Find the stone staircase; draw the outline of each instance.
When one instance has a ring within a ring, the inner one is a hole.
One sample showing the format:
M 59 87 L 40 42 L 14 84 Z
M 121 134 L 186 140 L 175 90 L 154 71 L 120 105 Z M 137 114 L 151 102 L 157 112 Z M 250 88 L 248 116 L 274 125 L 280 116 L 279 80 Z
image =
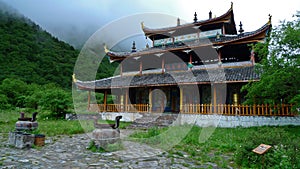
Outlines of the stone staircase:
M 148 129 L 154 127 L 166 127 L 172 125 L 173 121 L 175 121 L 178 115 L 179 114 L 162 113 L 156 114 L 158 113 L 146 113 L 148 114 L 144 114 L 143 117 L 140 118 L 135 120 L 131 125 L 126 128 L 131 129 Z

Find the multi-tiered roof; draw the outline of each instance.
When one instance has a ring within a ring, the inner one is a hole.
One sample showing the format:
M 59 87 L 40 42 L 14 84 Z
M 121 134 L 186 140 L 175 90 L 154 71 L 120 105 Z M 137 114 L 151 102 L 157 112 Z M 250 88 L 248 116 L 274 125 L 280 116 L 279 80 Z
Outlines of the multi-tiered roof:
M 255 71 L 253 65 L 255 58 L 254 54 L 251 50 L 250 44 L 264 41 L 271 28 L 271 15 L 268 22 L 260 28 L 251 32 L 244 32 L 241 22 L 239 31 L 237 31 L 234 19 L 233 7 L 231 5 L 230 9 L 221 16 L 212 18 L 212 12 L 209 12 L 209 19 L 198 21 L 196 12 L 194 16 L 194 22 L 185 24 L 180 24 L 179 18 L 176 26 L 156 29 L 147 28 L 142 22 L 142 29 L 146 37 L 152 40 L 153 44 L 152 47 L 147 47 L 141 50 L 136 50 L 134 45 L 132 51 L 126 52 L 118 52 L 110 51 L 105 46 L 105 51 L 111 61 L 121 62 L 121 72 L 119 76 L 88 82 L 83 82 L 77 81 L 77 86 L 84 90 L 105 90 L 113 88 L 157 86 L 161 86 L 187 84 L 207 84 L 212 82 L 223 83 L 233 83 L 246 82 L 254 80 L 259 80 L 259 74 Z M 208 56 L 196 56 L 203 54 L 202 50 L 208 48 L 213 49 L 217 55 L 215 59 Z M 172 62 L 168 62 L 168 57 L 172 57 L 168 53 L 176 54 L 184 65 L 182 65 Z M 147 64 L 147 59 L 162 66 L 152 70 L 142 67 Z M 126 61 L 131 64 L 128 68 L 135 67 L 127 72 L 122 69 L 122 65 Z M 164 72 L 174 66 L 180 71 L 173 71 L 171 75 Z M 187 77 L 190 72 L 194 75 L 191 79 Z M 128 73 L 133 70 L 140 73 Z M 192 65 L 192 67 L 188 67 L 188 63 Z M 175 82 L 173 76 L 177 77 Z M 179 70 L 178 67 L 184 68 Z

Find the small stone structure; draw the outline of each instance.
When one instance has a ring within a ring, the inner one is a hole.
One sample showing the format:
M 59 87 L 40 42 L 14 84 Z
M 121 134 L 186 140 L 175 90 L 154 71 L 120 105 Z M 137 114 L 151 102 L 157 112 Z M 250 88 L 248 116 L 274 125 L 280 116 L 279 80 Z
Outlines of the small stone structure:
M 116 142 L 120 141 L 120 137 L 119 122 L 122 117 L 123 116 L 117 116 L 115 119 L 115 124 L 98 124 L 96 116 L 94 119 L 94 126 L 95 128 L 93 132 L 92 131 L 92 136 L 94 140 L 96 145 L 98 145 L 102 147 L 104 147 L 108 144 L 118 143 Z
M 92 136 L 94 140 L 96 145 L 98 145 L 102 147 L 104 147 L 108 144 L 118 143 L 116 142 L 120 141 L 120 130 L 118 129 L 114 129 L 110 128 L 112 129 L 96 129 L 92 132 Z
M 23 148 L 28 147 L 28 148 L 32 147 L 32 144 L 33 146 L 35 140 L 35 136 L 32 134 L 27 133 L 18 131 L 14 132 L 10 132 L 9 135 L 9 145 L 14 146 L 17 148 Z
M 9 133 L 9 145 L 14 146 L 17 148 L 33 147 L 31 146 L 34 144 L 40 146 L 44 145 L 45 136 L 43 135 L 36 135 L 28 133 L 25 132 L 28 131 L 34 130 L 38 128 L 38 123 L 36 120 L 36 118 L 37 112 L 33 113 L 32 117 L 25 117 L 23 112 L 20 113 L 20 118 L 18 118 L 18 120 L 15 125 L 15 131 Z
M 27 117 L 24 117 L 24 113 L 22 112 L 21 111 L 20 116 L 21 116 L 18 120 L 15 125 L 16 130 L 20 130 L 18 131 L 25 130 L 33 130 L 38 128 L 38 122 L 36 120 L 36 115 L 39 113 L 35 112 L 34 112 L 31 118 Z

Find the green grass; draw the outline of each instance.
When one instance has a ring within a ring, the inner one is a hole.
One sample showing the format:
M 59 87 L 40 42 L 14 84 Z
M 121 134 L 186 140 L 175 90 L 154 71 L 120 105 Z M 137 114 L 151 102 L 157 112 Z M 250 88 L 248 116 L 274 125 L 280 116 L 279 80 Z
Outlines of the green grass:
M 191 130 L 179 143 L 169 150 L 169 154 L 175 154 L 179 155 L 183 153 L 180 152 L 186 152 L 190 158 L 203 164 L 208 162 L 212 162 L 223 168 L 227 168 L 228 166 L 242 168 L 260 168 L 261 157 L 253 153 L 252 150 L 262 143 L 272 145 L 274 148 L 268 152 L 265 160 L 269 167 L 274 168 L 278 167 L 281 168 L 283 164 L 292 168 L 297 168 L 300 163 L 294 161 L 300 161 L 299 149 L 300 145 L 300 126 L 269 127 L 234 128 L 216 128 L 210 137 L 203 143 L 198 142 L 201 131 L 206 131 L 209 129 L 192 126 Z M 159 147 L 165 145 L 169 141 L 173 139 L 176 140 L 182 129 L 189 126 L 175 126 L 174 129 L 178 131 L 177 136 L 171 132 L 169 137 L 161 136 L 170 130 L 166 128 L 161 129 L 157 128 L 153 128 L 145 132 L 134 133 L 130 136 L 133 140 L 137 140 L 148 144 L 155 147 Z M 282 159 L 283 156 L 288 156 L 287 159 Z
M 79 134 L 82 133 L 89 132 L 93 131 L 94 127 L 93 126 L 93 120 L 69 120 L 57 119 L 59 120 L 52 119 L 40 118 L 39 114 L 37 117 L 38 125 L 39 125 L 37 130 L 31 132 L 36 133 L 45 134 L 46 136 L 65 135 Z M 15 124 L 20 115 L 18 111 L 14 111 L 10 110 L 8 111 L 0 110 L 0 127 L 2 132 L 7 133 L 14 130 L 15 128 Z M 123 129 L 132 123 L 126 122 L 121 122 L 120 124 L 120 128 Z M 114 123 L 114 121 L 103 121 L 99 120 L 99 123 Z M 27 116 L 31 117 L 31 114 L 25 114 L 26 118 Z

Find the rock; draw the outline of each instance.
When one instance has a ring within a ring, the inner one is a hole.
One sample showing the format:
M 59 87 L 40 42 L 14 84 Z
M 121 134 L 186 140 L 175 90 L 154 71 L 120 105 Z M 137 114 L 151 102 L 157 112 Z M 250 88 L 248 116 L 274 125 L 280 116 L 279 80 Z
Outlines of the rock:
M 109 128 L 111 129 L 96 129 L 92 132 L 92 136 L 96 144 L 102 147 L 104 147 L 108 144 L 112 144 L 117 142 L 120 141 L 120 131 L 119 129 L 115 129 Z

